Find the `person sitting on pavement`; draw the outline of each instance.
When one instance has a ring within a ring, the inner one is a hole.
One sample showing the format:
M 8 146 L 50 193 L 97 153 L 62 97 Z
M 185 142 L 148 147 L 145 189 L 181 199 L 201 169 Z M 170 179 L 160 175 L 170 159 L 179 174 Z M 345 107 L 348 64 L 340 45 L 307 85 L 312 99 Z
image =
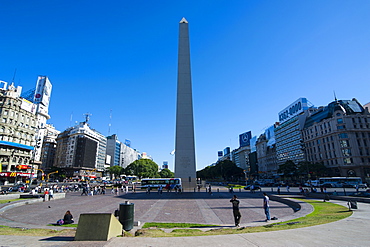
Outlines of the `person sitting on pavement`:
M 68 210 L 65 214 L 63 220 L 65 225 L 66 224 L 73 224 L 74 222 L 73 217 L 70 211 Z

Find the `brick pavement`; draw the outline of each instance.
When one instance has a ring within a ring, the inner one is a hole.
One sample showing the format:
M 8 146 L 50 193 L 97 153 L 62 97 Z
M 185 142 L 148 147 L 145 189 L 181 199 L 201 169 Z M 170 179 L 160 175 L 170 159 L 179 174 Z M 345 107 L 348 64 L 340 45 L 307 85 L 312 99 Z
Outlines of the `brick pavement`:
M 13 226 L 24 226 L 44 228 L 49 224 L 54 223 L 63 216 L 66 211 L 70 210 L 74 216 L 75 221 L 78 222 L 80 213 L 111 213 L 127 200 L 135 204 L 135 215 L 134 220 L 144 222 L 173 222 L 196 223 L 227 225 L 233 225 L 233 219 L 230 200 L 232 194 L 222 191 L 212 195 L 202 192 L 177 194 L 164 192 L 161 196 L 156 191 L 149 194 L 142 192 L 123 194 L 116 196 L 111 194 L 90 196 L 82 196 L 77 192 L 67 193 L 66 199 L 55 200 L 22 206 L 10 209 L 1 214 L 0 224 L 7 220 L 6 225 Z M 236 192 L 241 202 L 240 209 L 242 214 L 241 225 L 244 225 L 256 222 L 262 222 L 265 218 L 262 206 L 262 193 L 257 193 L 253 194 L 246 192 Z M 293 215 L 293 210 L 288 206 L 284 204 L 272 201 L 271 204 L 271 215 L 280 218 Z

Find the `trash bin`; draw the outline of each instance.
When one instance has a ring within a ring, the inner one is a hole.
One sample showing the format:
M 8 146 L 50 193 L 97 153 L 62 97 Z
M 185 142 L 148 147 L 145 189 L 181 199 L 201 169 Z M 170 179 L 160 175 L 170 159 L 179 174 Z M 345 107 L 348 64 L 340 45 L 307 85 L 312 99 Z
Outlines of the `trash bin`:
M 126 201 L 125 203 L 120 204 L 119 211 L 119 220 L 122 225 L 124 230 L 126 231 L 130 231 L 133 227 L 134 221 L 134 204 L 129 202 L 130 201 Z

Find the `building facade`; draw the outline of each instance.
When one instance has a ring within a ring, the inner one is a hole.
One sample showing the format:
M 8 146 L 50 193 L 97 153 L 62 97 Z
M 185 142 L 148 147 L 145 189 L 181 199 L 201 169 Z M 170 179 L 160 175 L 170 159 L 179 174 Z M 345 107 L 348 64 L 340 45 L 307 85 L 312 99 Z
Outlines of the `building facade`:
M 300 98 L 294 102 L 279 113 L 279 123 L 276 127 L 274 131 L 275 132 L 276 146 L 277 164 L 279 166 L 290 160 L 297 164 L 301 162 L 305 161 L 305 155 L 304 151 L 302 147 L 302 140 L 301 131 L 304 126 L 305 120 L 309 111 L 313 109 L 308 107 L 308 102 L 306 98 Z
M 57 146 L 56 157 L 54 165 L 59 168 L 62 168 L 66 174 L 67 178 L 84 179 L 100 177 L 102 176 L 101 172 L 103 172 L 105 168 L 106 156 L 106 148 L 107 142 L 105 136 L 104 136 L 95 130 L 90 128 L 88 122 L 88 116 L 85 121 L 60 133 L 57 138 Z
M 119 141 L 117 136 L 115 133 L 114 135 L 108 136 L 107 139 L 107 155 L 111 156 L 111 161 L 110 166 L 112 166 L 116 165 L 125 168 L 133 162 L 141 158 L 141 154 L 139 152 L 124 143 L 128 143 L 127 140 L 123 143 Z
M 308 161 L 312 163 L 320 162 L 330 169 L 330 175 L 335 176 L 358 176 L 370 182 L 370 115 L 368 109 L 364 108 L 355 98 L 351 100 L 337 100 L 324 107 L 320 107 L 317 111 L 309 116 L 306 121 L 302 133 L 305 153 Z
M 15 87 L 13 83 L 7 87 L 7 82 L 2 82 L 3 86 L 0 90 L 0 116 L 1 120 L 0 125 L 0 169 L 0 181 L 2 184 L 13 183 L 20 181 L 24 182 L 30 178 L 31 169 L 34 162 L 34 153 L 35 137 L 37 129 L 37 118 L 35 112 L 35 107 L 33 103 L 21 98 L 20 95 L 22 90 L 21 86 Z
M 258 166 L 260 178 L 276 178 L 278 175 L 278 167 L 276 151 L 276 144 L 274 130 L 276 125 L 274 125 L 269 128 L 264 133 L 259 136 L 256 143 Z
M 56 154 L 57 142 L 56 140 L 61 131 L 56 130 L 55 127 L 49 124 L 46 124 L 45 129 L 45 133 L 43 138 L 41 154 L 41 168 L 44 172 L 48 171 L 53 167 Z

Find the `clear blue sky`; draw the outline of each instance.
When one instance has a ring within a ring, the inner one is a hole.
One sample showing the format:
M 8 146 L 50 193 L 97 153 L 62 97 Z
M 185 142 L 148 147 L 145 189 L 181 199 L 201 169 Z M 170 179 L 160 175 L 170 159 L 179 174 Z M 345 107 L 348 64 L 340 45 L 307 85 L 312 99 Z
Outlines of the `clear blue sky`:
M 238 148 L 238 134 L 251 130 L 253 135 L 259 135 L 267 127 L 278 121 L 278 112 L 300 97 L 305 97 L 316 106 L 326 105 L 333 100 L 334 89 L 339 99 L 351 99 L 355 97 L 363 104 L 370 102 L 370 1 L 266 1 L 260 0 L 210 1 L 143 1 L 107 1 L 69 0 L 57 1 L 1 0 L 0 8 L 0 80 L 11 81 L 16 68 L 15 85 L 21 85 L 25 91 L 34 87 L 38 75 L 48 75 L 53 85 L 50 107 L 51 122 L 60 132 L 83 118 L 83 113 L 91 112 L 90 126 L 107 136 L 111 111 L 112 115 L 110 134 L 117 133 L 121 141 L 130 139 L 133 147 L 152 156 L 159 166 L 166 159 L 173 170 L 173 157 L 169 154 L 174 148 L 177 60 L 178 24 L 183 16 L 189 21 L 194 105 L 197 168 L 201 169 L 217 160 L 217 152 L 230 145 L 232 149 Z

